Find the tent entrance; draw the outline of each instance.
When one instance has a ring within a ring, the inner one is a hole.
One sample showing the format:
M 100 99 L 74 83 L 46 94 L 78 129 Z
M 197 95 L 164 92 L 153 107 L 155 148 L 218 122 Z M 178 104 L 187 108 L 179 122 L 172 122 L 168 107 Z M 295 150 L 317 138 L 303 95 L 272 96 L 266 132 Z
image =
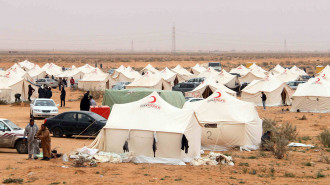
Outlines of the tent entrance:
M 207 86 L 203 93 L 202 94 L 202 95 L 204 99 L 208 97 L 213 94 L 213 91 L 209 88 L 211 87 Z
M 166 89 L 164 88 L 164 84 L 162 82 L 162 90 Z
M 289 94 L 285 91 L 287 90 L 284 88 L 281 94 L 282 102 L 283 105 L 286 105 L 287 94 Z
M 178 84 L 179 82 L 178 77 L 176 75 L 174 82 L 174 86 Z
M 106 83 L 106 89 L 110 89 L 110 84 L 109 79 Z

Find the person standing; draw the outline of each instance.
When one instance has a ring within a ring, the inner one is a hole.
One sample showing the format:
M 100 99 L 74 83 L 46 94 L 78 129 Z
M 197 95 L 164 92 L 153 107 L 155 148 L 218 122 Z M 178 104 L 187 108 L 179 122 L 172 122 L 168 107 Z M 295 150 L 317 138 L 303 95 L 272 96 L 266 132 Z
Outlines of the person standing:
M 51 157 L 51 140 L 49 131 L 47 127 L 43 124 L 42 123 L 41 128 L 38 132 L 36 136 L 41 140 L 41 144 L 43 153 L 43 159 L 41 160 L 45 160 L 49 161 Z
M 90 106 L 97 106 L 96 102 L 95 101 L 92 96 L 89 97 L 90 101 Z
M 30 123 L 25 127 L 24 136 L 24 140 L 27 141 L 28 147 L 28 159 L 32 159 L 32 155 L 33 157 L 33 159 L 37 159 L 37 157 L 36 155 L 40 153 L 40 152 L 37 140 L 35 137 L 38 131 L 38 126 L 34 124 L 34 119 L 30 119 Z
M 29 83 L 28 88 L 28 99 L 31 103 L 31 99 L 30 99 L 33 93 L 34 91 L 35 93 L 35 89 L 33 88 L 32 87 Z
M 264 110 L 266 110 L 266 102 L 267 98 L 264 92 L 261 92 L 262 96 L 261 97 Z
M 81 101 L 80 106 L 80 110 L 85 111 L 89 111 L 90 107 L 90 103 L 88 94 L 90 93 L 85 93 Z
M 39 98 L 45 98 L 45 88 L 44 90 L 43 86 L 40 86 L 38 90 Z
M 71 89 L 74 88 L 75 81 L 72 76 L 70 80 L 71 88 Z
M 65 106 L 65 102 L 66 92 L 64 86 L 62 88 L 60 97 L 61 101 L 61 108 L 63 104 L 64 108 Z
M 52 92 L 51 87 L 47 87 L 46 89 L 45 98 L 46 98 L 50 99 L 52 96 Z
M 62 83 L 62 78 L 59 78 L 58 84 L 59 88 L 60 92 L 61 91 Z

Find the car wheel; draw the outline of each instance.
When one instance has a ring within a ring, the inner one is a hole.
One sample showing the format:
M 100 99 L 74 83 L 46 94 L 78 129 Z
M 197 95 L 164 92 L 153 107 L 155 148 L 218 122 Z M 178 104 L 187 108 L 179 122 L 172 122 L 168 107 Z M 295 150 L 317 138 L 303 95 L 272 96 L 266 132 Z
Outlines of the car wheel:
M 59 127 L 57 127 L 52 130 L 54 138 L 55 137 L 62 137 L 63 136 L 63 132 L 61 128 Z
M 70 134 L 66 134 L 67 139 L 68 138 L 71 138 L 73 136 Z
M 20 141 L 17 141 L 15 148 L 19 154 L 26 154 L 28 153 L 28 149 L 27 142 L 23 140 L 18 140 Z

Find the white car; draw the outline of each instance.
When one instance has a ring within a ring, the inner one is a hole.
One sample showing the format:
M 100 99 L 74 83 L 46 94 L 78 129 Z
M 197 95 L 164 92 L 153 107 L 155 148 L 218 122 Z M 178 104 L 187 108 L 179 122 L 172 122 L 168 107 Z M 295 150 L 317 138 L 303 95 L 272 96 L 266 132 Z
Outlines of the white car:
M 14 148 L 16 149 L 18 153 L 27 153 L 28 151 L 27 146 L 27 142 L 23 140 L 24 133 L 24 129 L 23 129 L 19 127 L 9 120 L 0 118 L 0 148 Z
M 30 105 L 30 115 L 31 119 L 32 117 L 36 118 L 39 117 L 44 118 L 53 117 L 57 115 L 58 115 L 58 108 L 56 108 L 60 105 L 56 105 L 55 102 L 51 99 L 44 98 L 40 98 L 32 101 L 32 102 Z
M 202 98 L 198 98 L 186 97 L 186 102 L 197 102 L 195 101 L 205 100 Z

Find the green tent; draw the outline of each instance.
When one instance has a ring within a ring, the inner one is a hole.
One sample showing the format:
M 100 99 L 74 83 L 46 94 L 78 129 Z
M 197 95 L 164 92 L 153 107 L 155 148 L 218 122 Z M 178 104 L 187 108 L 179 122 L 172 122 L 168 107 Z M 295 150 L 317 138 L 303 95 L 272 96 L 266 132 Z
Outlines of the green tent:
M 111 109 L 114 104 L 122 104 L 136 101 L 141 99 L 149 95 L 153 92 L 156 91 L 165 101 L 174 106 L 180 108 L 182 108 L 185 102 L 185 99 L 182 93 L 177 91 L 161 90 L 142 88 L 136 88 L 134 89 L 114 90 L 105 90 L 105 91 L 102 104 L 104 105 L 108 105 Z

